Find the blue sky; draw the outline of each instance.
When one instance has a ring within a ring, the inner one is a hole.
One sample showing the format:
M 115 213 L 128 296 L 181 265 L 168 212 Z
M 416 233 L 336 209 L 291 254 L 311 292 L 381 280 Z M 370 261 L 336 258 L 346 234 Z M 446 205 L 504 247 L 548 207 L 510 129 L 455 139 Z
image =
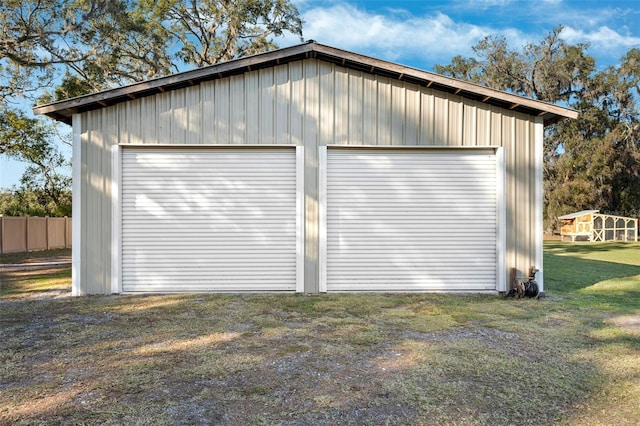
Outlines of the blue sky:
M 565 27 L 562 38 L 571 43 L 590 43 L 589 52 L 601 67 L 614 64 L 631 48 L 640 48 L 640 0 L 607 1 L 589 0 L 431 0 L 400 1 L 384 0 L 292 0 L 297 6 L 304 20 L 304 39 L 313 39 L 321 43 L 430 71 L 435 64 L 447 64 L 454 55 L 471 56 L 472 48 L 483 36 L 498 34 L 505 36 L 512 47 L 518 47 L 530 42 L 537 42 L 553 28 L 561 24 Z M 0 187 L 10 187 L 18 183 L 24 166 L 0 156 Z M 282 46 L 297 44 L 300 40 L 289 36 L 276 41 Z
M 640 1 L 552 0 L 461 0 L 445 1 L 441 0 L 423 1 L 355 0 L 345 1 L 295 0 L 305 20 L 304 37 L 326 44 L 431 71 L 434 64 L 447 64 L 454 55 L 472 55 L 472 47 L 484 36 L 496 34 L 504 35 L 514 47 L 537 41 L 558 25 L 566 26 L 562 38 L 571 43 L 590 43 L 589 52 L 598 59 L 598 64 L 604 66 L 615 62 L 631 48 L 640 46 Z

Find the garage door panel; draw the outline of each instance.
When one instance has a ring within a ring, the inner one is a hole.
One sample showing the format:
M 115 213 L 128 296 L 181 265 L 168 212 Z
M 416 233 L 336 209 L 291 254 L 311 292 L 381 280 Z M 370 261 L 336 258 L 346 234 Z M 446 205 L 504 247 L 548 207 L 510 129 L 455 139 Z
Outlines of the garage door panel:
M 496 158 L 493 150 L 472 151 L 380 150 L 328 148 L 326 164 L 326 267 L 326 291 L 368 291 L 483 290 L 496 288 L 497 230 Z
M 126 292 L 247 291 L 294 291 L 296 282 L 296 155 L 294 149 L 260 149 L 140 148 L 126 147 L 122 153 L 122 290 Z

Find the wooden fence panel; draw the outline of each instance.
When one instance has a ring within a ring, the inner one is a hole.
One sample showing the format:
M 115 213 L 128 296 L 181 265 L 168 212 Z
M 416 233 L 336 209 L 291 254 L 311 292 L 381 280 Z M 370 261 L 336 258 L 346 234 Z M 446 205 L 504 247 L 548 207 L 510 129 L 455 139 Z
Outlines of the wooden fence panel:
M 27 217 L 28 230 L 27 233 L 28 244 L 27 251 L 38 251 L 47 250 L 47 218 L 41 217 Z
M 23 252 L 27 252 L 27 223 L 26 218 L 20 217 L 1 217 L 3 230 L 2 235 L 3 242 L 2 243 L 2 253 Z
M 0 254 L 7 253 L 23 252 L 67 248 L 71 247 L 71 218 L 65 217 L 61 218 L 39 217 L 12 217 L 0 216 Z
M 47 219 L 50 221 L 47 228 L 48 232 L 48 249 L 56 249 L 63 248 L 67 247 L 67 229 L 66 224 L 69 218 L 63 217 L 52 217 Z

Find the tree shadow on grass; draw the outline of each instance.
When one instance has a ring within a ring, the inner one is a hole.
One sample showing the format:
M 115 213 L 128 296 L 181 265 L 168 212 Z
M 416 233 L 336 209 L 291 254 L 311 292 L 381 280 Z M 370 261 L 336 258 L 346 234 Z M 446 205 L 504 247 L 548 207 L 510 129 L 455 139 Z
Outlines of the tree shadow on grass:
M 578 257 L 558 255 L 547 252 L 544 259 L 545 265 L 545 290 L 549 296 L 560 294 L 580 296 L 590 296 L 583 301 L 587 303 L 609 304 L 613 309 L 622 312 L 627 312 L 640 309 L 640 266 L 611 262 L 582 259 Z
M 640 256 L 640 243 L 628 242 L 606 242 L 602 243 L 584 242 L 577 242 L 573 243 L 569 242 L 551 241 L 545 241 L 545 250 L 548 252 L 556 252 L 554 251 L 570 254 L 591 254 L 595 252 L 605 252 L 631 250 L 637 251 Z

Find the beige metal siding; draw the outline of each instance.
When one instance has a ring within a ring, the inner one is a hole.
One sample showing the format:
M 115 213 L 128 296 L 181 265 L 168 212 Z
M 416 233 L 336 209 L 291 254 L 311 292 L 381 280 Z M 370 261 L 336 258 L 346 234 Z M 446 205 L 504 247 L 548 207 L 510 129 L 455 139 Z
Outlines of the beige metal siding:
M 81 198 L 84 207 L 81 211 L 80 220 L 82 238 L 80 248 L 82 258 L 80 274 L 81 294 L 106 294 L 110 292 L 111 249 L 111 160 L 109 143 L 114 139 L 104 130 L 113 128 L 108 121 L 118 119 L 117 110 L 113 108 L 94 111 L 84 114 L 82 119 L 83 129 L 81 136 L 82 145 Z
M 313 293 L 318 292 L 319 262 L 318 264 L 319 253 L 318 249 L 319 237 L 318 219 L 319 215 L 318 190 L 318 139 L 320 132 L 318 125 L 321 113 L 320 100 L 320 80 L 318 62 L 305 61 L 303 68 L 303 80 L 304 84 L 300 98 L 293 99 L 293 108 L 299 108 L 304 111 L 303 120 L 304 163 L 305 211 L 305 248 L 304 273 L 305 291 Z
M 412 145 L 455 146 L 503 146 L 505 150 L 506 173 L 508 185 L 506 196 L 508 227 L 506 268 L 516 267 L 524 271 L 534 263 L 536 249 L 533 231 L 517 231 L 533 226 L 532 204 L 534 200 L 534 117 L 508 111 L 428 88 L 344 68 L 312 59 L 308 59 L 203 83 L 196 86 L 138 99 L 100 110 L 82 114 L 82 198 L 85 208 L 82 212 L 83 243 L 82 247 L 83 283 L 89 293 L 108 292 L 110 256 L 110 145 L 115 144 L 293 144 L 305 146 L 306 267 L 305 272 L 306 291 L 317 292 L 317 258 L 318 206 L 317 202 L 318 146 L 334 144 L 370 145 Z

